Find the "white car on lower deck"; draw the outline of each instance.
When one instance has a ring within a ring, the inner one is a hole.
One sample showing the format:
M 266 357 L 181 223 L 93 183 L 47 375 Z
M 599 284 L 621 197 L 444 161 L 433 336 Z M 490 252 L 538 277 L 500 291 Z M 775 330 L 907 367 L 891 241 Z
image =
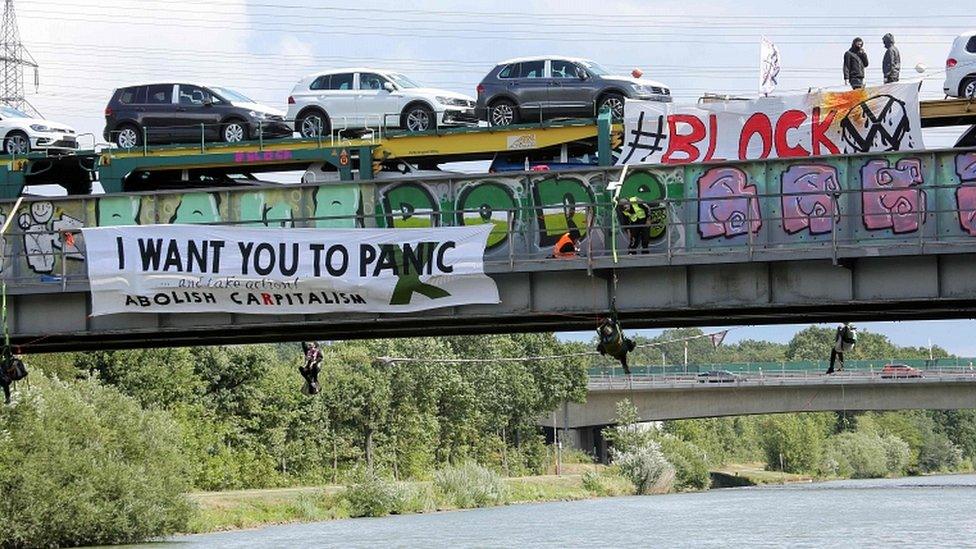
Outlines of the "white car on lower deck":
M 438 127 L 476 125 L 478 121 L 475 111 L 475 101 L 473 97 L 445 90 L 424 87 L 399 72 L 365 68 L 354 68 L 319 72 L 305 77 L 296 85 L 288 99 L 287 119 L 294 124 L 295 131 L 305 138 L 327 135 L 339 129 L 396 128 L 417 132 L 434 130 Z
M 7 106 L 0 106 L 0 135 L 3 139 L 2 146 L 2 153 L 10 155 L 23 155 L 33 151 L 74 151 L 78 147 L 76 131 L 67 125 L 39 118 L 35 118 L 17 109 Z

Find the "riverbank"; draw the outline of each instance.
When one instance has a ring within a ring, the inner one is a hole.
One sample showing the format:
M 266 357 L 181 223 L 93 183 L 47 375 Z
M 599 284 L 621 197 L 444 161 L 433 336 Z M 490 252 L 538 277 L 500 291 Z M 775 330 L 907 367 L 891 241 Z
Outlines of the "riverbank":
M 197 506 L 198 512 L 190 522 L 188 533 L 202 533 L 246 529 L 278 524 L 321 521 L 351 518 L 349 503 L 342 495 L 345 487 L 338 485 L 331 486 L 191 493 L 190 498 Z M 600 465 L 569 465 L 565 474 L 504 478 L 505 492 L 496 505 L 512 505 L 530 503 L 569 501 L 606 497 L 633 495 L 633 486 L 623 478 L 607 472 L 607 467 Z M 430 482 L 415 481 L 396 483 L 401 492 L 410 494 L 400 514 L 426 513 L 459 510 L 457 506 L 439 498 Z
M 189 498 L 198 506 L 198 514 L 191 520 L 188 533 L 203 533 L 257 528 L 270 525 L 303 522 L 312 522 L 351 518 L 349 503 L 342 496 L 345 487 L 339 484 L 319 487 L 308 487 L 192 493 Z M 569 464 L 564 474 L 504 478 L 505 492 L 496 505 L 505 505 L 580 500 L 633 495 L 633 485 L 604 466 L 593 464 Z M 817 481 L 812 477 L 764 470 L 761 463 L 729 464 L 712 472 L 742 480 L 741 485 L 807 483 Z M 400 514 L 426 513 L 451 511 L 461 509 L 438 497 L 430 482 L 414 481 L 396 483 L 402 492 L 412 494 Z

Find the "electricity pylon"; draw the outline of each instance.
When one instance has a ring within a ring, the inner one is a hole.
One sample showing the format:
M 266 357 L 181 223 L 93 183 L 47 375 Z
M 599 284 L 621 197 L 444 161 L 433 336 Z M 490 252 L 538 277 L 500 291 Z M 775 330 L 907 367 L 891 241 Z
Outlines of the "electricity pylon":
M 21 43 L 13 0 L 4 0 L 4 9 L 2 23 L 0 27 L 0 69 L 2 73 L 2 89 L 0 89 L 0 102 L 28 113 L 39 116 L 38 110 L 26 100 L 24 92 L 24 70 L 29 67 L 34 69 L 35 88 L 38 82 L 38 64 Z

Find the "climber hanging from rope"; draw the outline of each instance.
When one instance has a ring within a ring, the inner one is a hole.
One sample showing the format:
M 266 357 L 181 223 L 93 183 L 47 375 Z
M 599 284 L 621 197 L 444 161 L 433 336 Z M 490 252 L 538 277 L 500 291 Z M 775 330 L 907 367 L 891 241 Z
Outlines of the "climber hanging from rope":
M 317 342 L 302 342 L 302 347 L 304 355 L 304 362 L 303 366 L 299 367 L 299 372 L 306 382 L 302 390 L 303 394 L 313 395 L 318 393 L 320 389 L 318 379 L 318 375 L 321 369 L 321 365 L 323 358 L 322 352 Z
M 857 337 L 856 329 L 853 323 L 845 323 L 837 327 L 834 344 L 831 350 L 830 364 L 826 374 L 831 374 L 837 371 L 842 371 L 844 368 L 844 359 L 845 353 L 852 351 L 856 343 Z M 835 363 L 839 357 L 839 367 L 835 369 Z
M 9 345 L 4 345 L 0 360 L 0 386 L 3 390 L 5 403 L 10 404 L 11 399 L 10 386 L 12 383 L 18 381 L 27 377 L 27 370 L 25 365 L 19 357 L 14 356 Z
M 602 318 L 597 330 L 599 341 L 597 348 L 601 355 L 608 355 L 620 362 L 626 374 L 630 375 L 630 369 L 628 363 L 628 353 L 634 350 L 636 345 L 634 341 L 625 337 L 622 329 L 614 313 L 610 317 Z

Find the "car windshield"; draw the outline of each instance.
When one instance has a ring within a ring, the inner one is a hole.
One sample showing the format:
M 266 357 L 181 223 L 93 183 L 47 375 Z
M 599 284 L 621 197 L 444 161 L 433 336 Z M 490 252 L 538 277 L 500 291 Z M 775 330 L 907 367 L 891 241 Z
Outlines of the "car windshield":
M 0 116 L 7 118 L 30 118 L 29 115 L 14 108 L 6 106 L 2 106 L 0 109 Z
M 220 87 L 214 87 L 213 90 L 217 92 L 222 98 L 232 102 L 237 102 L 254 103 L 255 101 L 240 93 L 228 88 Z
M 392 81 L 396 83 L 398 87 L 405 89 L 416 88 L 422 87 L 421 85 L 414 81 L 404 75 L 397 73 L 392 73 L 387 75 Z
M 607 75 L 611 74 L 610 71 L 601 65 L 592 61 L 585 60 L 580 62 L 590 73 L 600 76 Z

